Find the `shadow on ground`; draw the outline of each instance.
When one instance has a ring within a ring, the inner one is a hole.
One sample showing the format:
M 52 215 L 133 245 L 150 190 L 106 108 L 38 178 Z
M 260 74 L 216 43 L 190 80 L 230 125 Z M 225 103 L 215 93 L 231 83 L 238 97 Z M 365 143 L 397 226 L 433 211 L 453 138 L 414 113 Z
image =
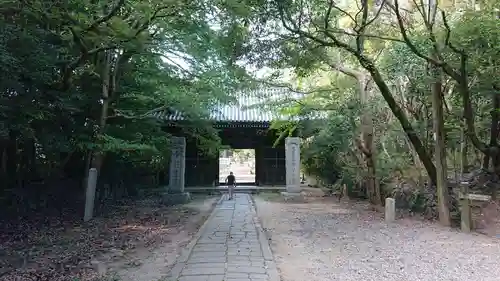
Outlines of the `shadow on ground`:
M 169 263 L 173 263 L 178 252 L 189 240 L 210 213 L 218 197 L 210 197 L 202 196 L 189 205 L 166 207 L 160 205 L 158 199 L 146 199 L 134 202 L 125 202 L 120 205 L 112 206 L 107 214 L 88 223 L 82 223 L 79 217 L 33 217 L 13 222 L 0 224 L 0 281 L 48 280 L 54 281 L 61 280 L 95 280 L 100 276 L 116 271 L 124 280 L 145 281 L 157 280 L 168 269 Z M 163 255 L 156 267 L 148 267 L 159 257 L 153 249 L 161 248 Z M 159 275 L 157 279 L 149 279 L 135 278 L 149 274 L 153 276 Z M 149 266 L 143 270 L 145 264 Z M 168 254 L 169 258 L 164 257 Z

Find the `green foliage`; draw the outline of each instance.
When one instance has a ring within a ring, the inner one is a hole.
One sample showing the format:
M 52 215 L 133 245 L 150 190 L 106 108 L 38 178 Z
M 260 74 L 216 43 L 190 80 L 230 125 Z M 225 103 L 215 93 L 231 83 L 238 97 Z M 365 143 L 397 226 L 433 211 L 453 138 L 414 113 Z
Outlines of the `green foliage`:
M 245 32 L 241 27 L 236 33 L 225 25 L 216 30 L 213 26 L 224 22 L 225 16 L 234 13 L 232 4 L 222 5 L 217 1 L 188 1 L 181 3 L 165 1 L 68 1 L 63 4 L 38 1 L 23 3 L 4 1 L 2 7 L 0 46 L 0 69 L 4 75 L 0 79 L 0 140 L 19 142 L 19 154 L 28 153 L 33 142 L 36 149 L 36 162 L 42 166 L 64 168 L 60 160 L 74 153 L 85 155 L 90 151 L 107 154 L 112 159 L 134 163 L 149 163 L 152 169 L 160 169 L 168 163 L 169 137 L 163 130 L 164 122 L 154 117 L 165 110 L 181 111 L 187 118 L 198 119 L 208 116 L 216 103 L 231 101 L 231 94 L 246 86 L 246 78 L 240 68 L 235 66 L 231 46 L 225 43 L 240 40 Z M 199 140 L 206 153 L 215 154 L 220 142 L 216 131 L 207 123 L 199 123 L 181 128 L 185 133 Z M 111 77 L 109 109 L 102 115 L 104 72 L 107 56 L 111 56 L 110 71 Z M 216 7 L 224 14 L 214 15 L 212 10 Z M 7 173 L 1 177 L 13 177 Z
M 303 166 L 306 173 L 317 176 L 328 183 L 334 183 L 338 177 L 343 177 L 348 178 L 352 176 L 351 165 L 345 162 L 342 152 L 347 150 L 351 144 L 351 140 L 353 135 L 353 123 L 349 116 L 344 116 L 335 114 L 331 114 L 328 118 L 322 125 L 322 130 L 317 134 L 304 142 L 302 153 Z
M 460 3 L 443 6 L 451 31 L 447 31 L 440 13 L 431 34 L 420 13 L 413 4 L 403 14 L 404 30 L 412 44 L 403 41 L 401 31 L 394 17 L 387 17 L 390 7 L 385 6 L 380 14 L 376 6 L 369 7 L 368 16 L 370 25 L 359 29 L 363 14 L 358 3 L 352 2 L 335 3 L 335 7 L 328 9 L 331 3 L 322 1 L 268 1 L 265 6 L 260 3 L 244 3 L 268 17 L 263 23 L 250 17 L 254 25 L 251 33 L 246 35 L 246 40 L 253 43 L 246 59 L 258 67 L 266 66 L 280 70 L 266 79 L 309 94 L 292 102 L 286 101 L 274 105 L 280 114 L 293 117 L 291 122 L 276 122 L 273 127 L 282 131 L 282 138 L 298 129 L 306 139 L 302 151 L 305 171 L 331 183 L 333 174 L 340 174 L 346 181 L 361 182 L 367 177 L 366 161 L 356 142 L 362 132 L 361 117 L 369 116 L 374 133 L 376 177 L 381 184 L 393 187 L 395 182 L 408 181 L 418 186 L 427 180 L 421 156 L 426 153 L 433 162 L 434 143 L 431 98 L 431 87 L 436 75 L 429 76 L 429 62 L 421 57 L 438 51 L 440 60 L 446 63 L 446 70 L 442 77 L 442 87 L 445 110 L 445 135 L 449 175 L 456 175 L 461 169 L 460 149 L 463 136 L 463 92 L 459 91 L 457 78 L 449 74 L 459 70 L 460 59 L 454 47 L 467 53 L 467 72 L 477 136 L 481 141 L 490 142 L 489 129 L 499 126 L 491 123 L 492 99 L 499 89 L 497 80 L 499 51 L 496 43 L 500 37 L 498 15 L 493 12 L 499 1 L 481 2 L 481 10 L 466 10 Z M 370 97 L 368 103 L 360 106 L 358 81 L 353 78 L 376 73 L 381 75 L 379 80 L 365 88 Z M 467 157 L 471 165 L 479 166 L 483 156 L 468 142 Z M 294 120 L 310 118 L 314 114 L 323 113 L 326 120 L 314 122 L 298 122 Z M 409 132 L 422 143 L 421 155 L 416 154 L 413 143 L 408 138 Z M 410 200 L 421 202 L 420 193 Z M 409 123 L 402 122 L 400 116 L 407 118 Z M 381 89 L 382 82 L 390 89 Z M 359 42 L 364 42 L 364 47 L 359 49 Z M 399 109 L 392 105 L 392 98 Z M 357 31 L 365 35 L 357 37 Z

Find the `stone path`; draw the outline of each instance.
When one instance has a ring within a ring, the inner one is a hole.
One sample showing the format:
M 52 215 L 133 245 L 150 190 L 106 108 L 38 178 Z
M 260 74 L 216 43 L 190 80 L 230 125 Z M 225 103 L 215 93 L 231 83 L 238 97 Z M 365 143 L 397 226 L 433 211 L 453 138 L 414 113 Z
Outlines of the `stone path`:
M 227 200 L 227 194 L 224 194 L 221 203 L 217 205 L 213 213 L 206 223 L 200 230 L 198 237 L 191 244 L 184 255 L 179 258 L 178 262 L 171 272 L 170 280 L 183 281 L 280 281 L 279 275 L 267 240 L 258 220 L 250 195 L 240 193 L 235 195 L 234 200 Z

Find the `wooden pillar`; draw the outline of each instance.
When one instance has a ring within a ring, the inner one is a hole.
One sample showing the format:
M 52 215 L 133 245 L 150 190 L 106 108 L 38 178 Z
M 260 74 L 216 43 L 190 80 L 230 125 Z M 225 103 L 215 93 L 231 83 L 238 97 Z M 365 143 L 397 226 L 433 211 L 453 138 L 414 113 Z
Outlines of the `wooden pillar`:
M 213 178 L 214 183 L 213 186 L 218 186 L 220 184 L 219 180 L 220 176 L 219 171 L 220 173 L 220 158 L 219 154 L 216 155 L 215 164 L 215 172 Z
M 277 149 L 276 154 L 276 162 L 278 166 L 276 170 L 276 185 L 280 186 L 281 185 L 286 185 L 286 152 L 285 147 L 284 145 L 280 145 Z
M 265 168 L 264 166 L 263 168 L 263 152 L 262 147 L 260 144 L 256 146 L 255 151 L 255 169 L 256 185 L 258 186 L 262 186 L 263 184 L 263 178 L 262 174 Z

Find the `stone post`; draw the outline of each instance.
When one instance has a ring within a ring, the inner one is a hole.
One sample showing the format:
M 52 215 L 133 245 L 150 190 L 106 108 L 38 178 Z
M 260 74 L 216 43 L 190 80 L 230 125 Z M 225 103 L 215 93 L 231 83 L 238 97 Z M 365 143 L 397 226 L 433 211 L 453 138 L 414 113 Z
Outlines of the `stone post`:
M 292 193 L 300 193 L 301 189 L 300 184 L 300 139 L 297 137 L 288 137 L 285 142 L 286 164 L 286 188 L 287 192 Z
M 470 201 L 468 197 L 469 189 L 469 182 L 460 182 L 459 200 L 461 215 L 461 230 L 464 232 L 471 232 L 472 228 L 472 214 L 471 210 Z
M 385 203 L 385 221 L 389 223 L 394 222 L 396 218 L 395 199 L 391 198 L 386 198 Z
M 97 180 L 97 170 L 94 168 L 90 168 L 88 174 L 86 192 L 85 210 L 84 213 L 84 221 L 86 222 L 92 219 L 95 199 L 95 195 Z
M 185 182 L 185 165 L 186 145 L 186 141 L 184 137 L 171 137 L 171 158 L 169 170 L 169 184 L 167 192 L 163 197 L 163 202 L 168 205 L 178 204 L 183 203 L 189 201 L 190 197 L 189 193 L 184 192 Z
M 185 162 L 186 146 L 186 142 L 184 137 L 172 137 L 171 142 L 171 157 L 169 173 L 170 174 L 169 181 L 169 191 L 172 193 L 184 193 L 185 177 Z
M 295 197 L 300 196 L 301 189 L 300 182 L 300 138 L 296 137 L 288 137 L 285 141 L 285 150 L 286 172 L 286 192 L 282 194 L 288 197 Z

